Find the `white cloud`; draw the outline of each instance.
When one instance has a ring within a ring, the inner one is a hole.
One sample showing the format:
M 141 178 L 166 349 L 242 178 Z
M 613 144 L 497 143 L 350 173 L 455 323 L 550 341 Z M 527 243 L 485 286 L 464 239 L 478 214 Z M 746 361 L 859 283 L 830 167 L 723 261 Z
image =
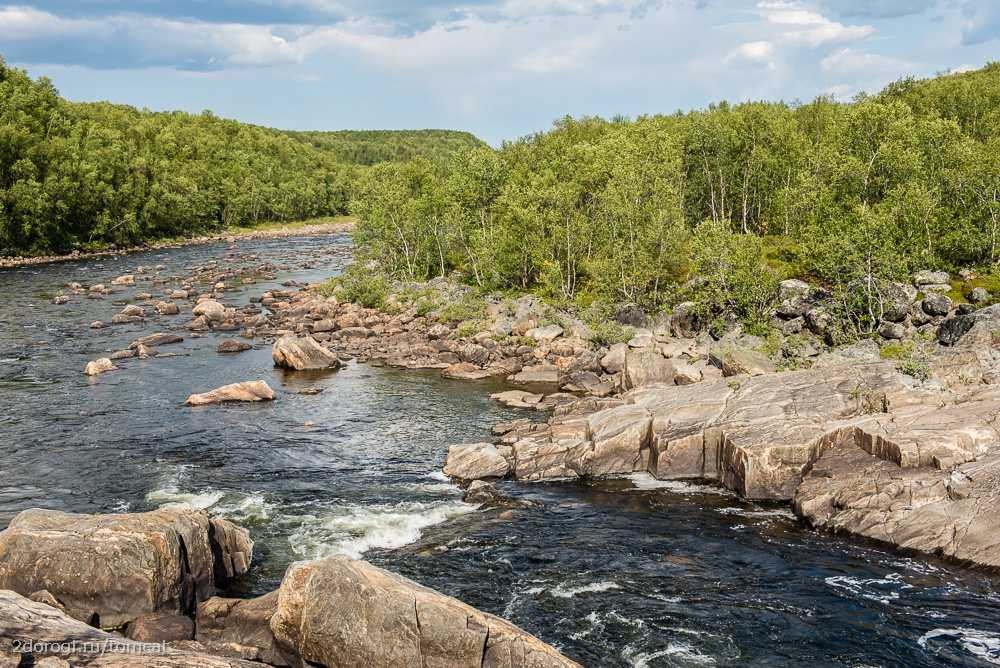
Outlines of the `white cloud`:
M 11 39 L 41 39 L 85 34 L 108 35 L 111 31 L 107 22 L 94 20 L 84 20 L 64 19 L 47 12 L 37 10 L 29 6 L 8 6 L 0 8 L 0 38 Z
M 909 62 L 896 58 L 888 57 L 848 48 L 844 48 L 828 56 L 821 61 L 820 65 L 823 70 L 840 75 L 862 74 L 866 76 L 870 76 L 881 73 L 896 73 L 916 70 L 920 63 Z

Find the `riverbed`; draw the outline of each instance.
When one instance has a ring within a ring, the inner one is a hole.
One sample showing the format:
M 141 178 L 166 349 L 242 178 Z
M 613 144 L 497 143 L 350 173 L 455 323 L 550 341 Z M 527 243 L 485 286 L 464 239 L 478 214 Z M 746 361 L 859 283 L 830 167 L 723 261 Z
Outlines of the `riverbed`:
M 50 301 L 73 281 L 89 287 L 150 264 L 170 267 L 160 275 L 189 276 L 191 267 L 211 261 L 237 263 L 236 253 L 251 253 L 282 267 L 274 276 L 226 296 L 236 306 L 284 280 L 315 281 L 337 273 L 349 240 L 343 235 L 240 242 L 238 251 L 224 243 L 0 270 L 0 527 L 30 506 L 89 513 L 141 512 L 172 503 L 188 503 L 248 527 L 257 545 L 253 574 L 227 593 L 248 596 L 274 590 L 290 562 L 342 553 L 361 557 L 510 620 L 587 666 L 981 666 L 1000 663 L 999 576 L 811 531 L 784 506 L 747 503 L 719 486 L 690 482 L 661 483 L 643 475 L 586 482 L 502 483 L 503 492 L 531 503 L 488 513 L 462 502 L 460 489 L 440 474 L 449 443 L 487 441 L 493 424 L 525 416 L 487 400 L 503 383 L 449 381 L 430 371 L 404 371 L 351 361 L 339 372 L 298 374 L 275 369 L 265 341 L 244 353 L 220 355 L 215 346 L 233 333 L 212 333 L 161 349 L 180 356 L 125 361 L 120 370 L 89 378 L 81 373 L 87 362 L 128 346 L 133 339 L 189 322 L 189 313 L 151 318 L 141 324 L 91 330 L 90 322 L 110 319 L 141 290 L 158 294 L 181 283 L 127 288 L 98 300 L 78 296 L 58 307 Z M 265 380 L 278 394 L 274 403 L 190 408 L 181 404 L 189 395 L 240 380 Z M 298 394 L 302 388 L 321 388 L 319 395 Z

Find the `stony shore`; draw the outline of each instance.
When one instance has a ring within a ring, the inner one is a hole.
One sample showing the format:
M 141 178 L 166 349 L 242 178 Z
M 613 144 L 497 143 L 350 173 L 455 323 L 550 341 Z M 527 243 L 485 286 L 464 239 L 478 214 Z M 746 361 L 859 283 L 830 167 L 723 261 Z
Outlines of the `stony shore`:
M 20 257 L 12 256 L 0 257 L 0 267 L 11 267 L 41 264 L 60 261 L 86 259 L 116 255 L 125 255 L 131 252 L 174 249 L 188 246 L 222 242 L 237 243 L 248 240 L 271 239 L 306 236 L 316 236 L 337 233 L 349 233 L 353 228 L 353 222 L 341 222 L 343 223 L 308 225 L 298 228 L 287 228 L 220 235 L 195 237 L 177 242 L 162 242 L 124 248 L 112 248 L 104 251 L 88 252 L 75 251 L 68 254 L 31 257 Z
M 208 519 L 203 511 L 177 505 L 144 514 L 93 516 L 38 510 L 24 511 L 0 535 L 0 666 L 36 666 L 235 667 L 239 666 L 399 668 L 581 668 L 577 664 L 514 625 L 392 573 L 344 555 L 290 564 L 279 589 L 256 599 L 220 598 L 216 587 L 249 571 L 254 547 L 247 531 L 226 521 Z
M 780 346 L 735 330 L 710 337 L 683 305 L 667 316 L 650 319 L 633 307 L 618 312 L 619 325 L 632 327 L 630 339 L 606 347 L 591 342 L 587 324 L 567 313 L 553 313 L 532 296 L 515 300 L 487 299 L 474 319 L 460 320 L 453 305 L 467 303 L 468 288 L 438 279 L 422 285 L 401 285 L 380 310 L 342 301 L 337 290 L 321 295 L 314 286 L 292 284 L 251 297 L 243 308 L 226 302 L 232 273 L 211 265 L 195 269 L 198 281 L 212 288 L 199 292 L 192 282 L 160 299 L 149 298 L 113 317 L 112 322 L 136 324 L 149 319 L 182 320 L 169 329 L 188 332 L 229 331 L 251 341 L 273 342 L 274 363 L 292 369 L 335 369 L 351 357 L 401 368 L 439 370 L 444 377 L 470 381 L 498 377 L 526 388 L 493 396 L 511 408 L 554 413 L 545 424 L 526 419 L 494 427 L 492 442 L 453 445 L 443 472 L 464 482 L 508 478 L 526 480 L 648 473 L 659 479 L 698 479 L 716 481 L 748 498 L 791 502 L 798 515 L 815 526 L 986 567 L 1000 566 L 1000 536 L 992 518 L 1000 516 L 1000 446 L 994 409 L 1000 405 L 1000 348 L 993 338 L 1000 329 L 1000 306 L 957 305 L 919 281 L 947 279 L 933 274 L 897 291 L 899 326 L 911 343 L 904 359 L 881 359 L 898 344 L 897 332 L 836 349 L 824 345 L 820 335 L 786 337 Z M 787 281 L 776 319 L 806 321 L 821 307 L 799 281 Z M 159 356 L 153 348 L 181 336 L 165 333 L 137 340 L 130 349 L 93 362 L 93 373 L 105 372 L 134 356 Z M 274 393 L 260 382 L 231 386 L 188 400 L 193 403 L 271 399 Z M 121 276 L 111 286 L 159 280 L 154 273 Z M 235 339 L 219 344 L 220 352 L 249 347 Z M 74 285 L 74 296 L 92 297 L 94 290 Z M 177 304 L 192 308 L 188 322 Z
M 234 336 L 216 345 L 220 355 L 236 354 L 255 345 L 270 347 L 275 364 L 293 370 L 336 369 L 350 358 L 409 369 L 438 369 L 444 377 L 469 381 L 497 377 L 526 388 L 493 396 L 512 408 L 552 414 L 544 423 L 527 418 L 495 426 L 491 440 L 451 447 L 443 472 L 469 486 L 467 499 L 489 503 L 504 496 L 489 484 L 507 477 L 531 481 L 647 472 L 659 479 L 698 479 L 718 482 L 747 498 L 789 502 L 812 526 L 989 568 L 1000 567 L 1000 355 L 994 333 L 1000 330 L 1000 307 L 957 306 L 919 283 L 899 292 L 898 321 L 878 338 L 836 348 L 824 345 L 821 297 L 792 281 L 774 319 L 798 329 L 776 345 L 732 328 L 711 336 L 686 306 L 652 319 L 631 306 L 616 313 L 617 326 L 631 328 L 630 338 L 608 346 L 593 343 L 588 324 L 568 313 L 554 313 L 535 298 L 489 299 L 473 317 L 464 316 L 468 288 L 442 281 L 399 287 L 382 308 L 366 308 L 345 299 L 343 291 L 285 281 L 283 288 L 236 300 L 261 278 L 274 279 L 280 267 L 233 248 L 223 261 L 213 260 L 178 277 L 165 265 L 137 268 L 102 285 L 68 285 L 69 293 L 52 300 L 56 306 L 78 299 L 130 298 L 134 302 L 94 328 L 125 327 L 144 333 L 132 345 L 91 362 L 86 373 L 128 373 L 129 359 L 166 358 L 163 347 L 213 331 Z M 228 569 L 189 565 L 178 575 L 190 592 L 130 598 L 181 602 L 148 610 L 173 620 L 145 620 L 138 628 L 186 627 L 177 617 L 196 616 L 184 662 L 168 652 L 149 665 L 396 665 L 494 665 L 577 665 L 514 627 L 399 577 L 346 557 L 291 565 L 280 590 L 251 601 L 210 598 L 217 579 L 194 576 L 194 567 L 223 578 L 237 575 L 248 557 L 237 527 L 211 528 L 209 534 L 229 536 Z M 85 637 L 79 621 L 39 621 L 39 599 L 78 620 L 104 616 L 129 625 L 139 621 L 122 603 L 97 611 L 115 584 L 103 579 L 96 591 L 68 594 L 41 573 L 49 566 L 33 551 L 69 520 L 41 515 L 17 521 L 0 536 L 0 584 L 36 601 L 0 593 L 0 607 L 29 627 L 52 630 L 48 637 Z M 275 399 L 263 381 L 247 381 L 190 397 L 189 404 Z M 380 601 L 360 628 L 333 601 L 341 597 Z M 912 344 L 905 359 L 882 359 L 901 339 Z M 3 556 L 6 543 L 21 550 L 19 559 Z M 116 665 L 84 657 L 78 665 Z M 366 648 L 356 644 L 372 633 L 379 637 Z

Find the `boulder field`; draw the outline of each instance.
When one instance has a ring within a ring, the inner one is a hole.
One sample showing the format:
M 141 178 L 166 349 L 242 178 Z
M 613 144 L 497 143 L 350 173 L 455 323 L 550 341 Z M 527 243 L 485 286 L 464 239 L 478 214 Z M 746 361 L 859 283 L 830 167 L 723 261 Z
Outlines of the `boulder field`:
M 581 668 L 578 664 L 516 626 L 400 576 L 344 555 L 291 564 L 278 590 L 256 599 L 218 598 L 218 586 L 249 571 L 254 547 L 247 531 L 226 521 L 209 519 L 202 510 L 177 506 L 142 514 L 94 516 L 39 510 L 23 511 L 0 536 L 0 665 L 231 668 L 255 666 L 358 668 Z M 125 637 L 95 627 L 123 629 Z
M 718 482 L 748 499 L 792 502 L 797 514 L 816 527 L 848 533 L 981 566 L 1000 567 L 1000 386 L 982 385 L 946 390 L 901 373 L 891 361 L 837 364 L 820 369 L 705 381 L 689 386 L 645 386 L 610 399 L 587 398 L 558 407 L 545 425 L 521 420 L 495 427 L 495 442 L 453 445 L 449 450 L 444 473 L 463 480 L 508 477 L 526 480 L 647 472 L 659 480 L 698 479 Z

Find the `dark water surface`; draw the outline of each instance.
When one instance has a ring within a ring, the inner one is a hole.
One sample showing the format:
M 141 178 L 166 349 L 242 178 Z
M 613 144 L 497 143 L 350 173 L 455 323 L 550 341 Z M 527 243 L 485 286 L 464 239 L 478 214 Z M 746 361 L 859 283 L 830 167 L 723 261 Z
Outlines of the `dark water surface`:
M 137 291 L 163 295 L 146 282 L 96 301 L 80 297 L 61 307 L 47 302 L 69 283 L 102 284 L 141 265 L 167 264 L 180 277 L 186 265 L 236 262 L 223 244 L 105 258 L 0 271 L 0 527 L 29 506 L 84 512 L 146 511 L 168 503 L 187 502 L 250 528 L 257 545 L 254 574 L 230 593 L 257 595 L 275 588 L 289 562 L 343 552 L 364 558 L 511 620 L 588 666 L 981 666 L 1000 664 L 999 577 L 810 531 L 784 507 L 745 503 L 719 487 L 690 483 L 659 483 L 644 475 L 589 483 L 504 484 L 505 492 L 540 503 L 539 508 L 481 512 L 461 502 L 458 488 L 439 475 L 449 443 L 487 440 L 493 423 L 523 416 L 486 401 L 487 393 L 502 386 L 444 380 L 432 372 L 407 372 L 350 363 L 337 374 L 287 374 L 273 368 L 267 344 L 231 357 L 214 352 L 222 333 L 159 349 L 185 356 L 120 363 L 121 370 L 90 379 L 81 373 L 87 362 L 128 345 L 134 338 L 190 321 L 190 313 L 101 330 L 89 329 L 92 320 L 109 321 Z M 328 237 L 242 242 L 240 250 L 288 267 L 277 278 L 311 281 L 334 274 L 339 256 L 326 252 L 347 243 L 346 237 Z M 233 381 L 265 379 L 279 395 L 273 404 L 184 407 L 186 397 Z M 241 306 L 277 282 L 249 286 L 226 300 Z M 298 395 L 302 387 L 323 387 L 321 395 Z

